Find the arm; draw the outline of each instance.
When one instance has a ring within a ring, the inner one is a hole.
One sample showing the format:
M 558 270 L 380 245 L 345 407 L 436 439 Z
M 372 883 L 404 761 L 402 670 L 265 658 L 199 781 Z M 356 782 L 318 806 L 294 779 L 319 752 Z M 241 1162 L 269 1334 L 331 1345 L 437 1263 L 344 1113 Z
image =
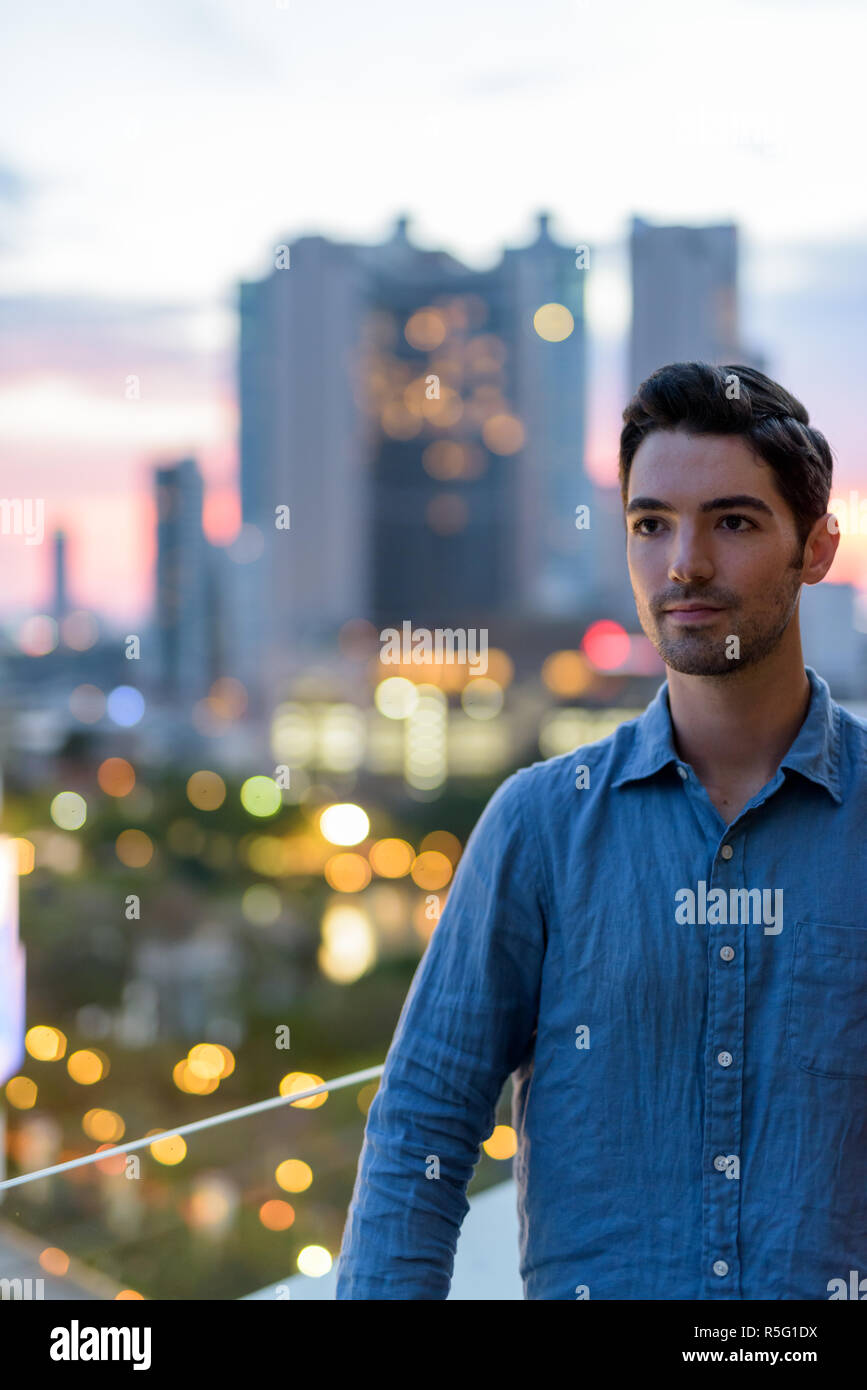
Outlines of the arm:
M 535 1029 L 545 937 L 538 861 L 523 805 L 530 784 L 526 772 L 519 772 L 502 784 L 487 805 L 468 842 L 444 910 L 409 989 L 386 1061 L 380 1087 L 371 1106 L 338 1268 L 336 1299 L 447 1299 L 459 1230 L 469 1205 L 465 1191 L 479 1157 L 480 1144 L 493 1130 L 496 1106 L 504 1082 L 525 1055 Z M 432 1154 L 439 1158 L 440 1178 L 427 1178 Z

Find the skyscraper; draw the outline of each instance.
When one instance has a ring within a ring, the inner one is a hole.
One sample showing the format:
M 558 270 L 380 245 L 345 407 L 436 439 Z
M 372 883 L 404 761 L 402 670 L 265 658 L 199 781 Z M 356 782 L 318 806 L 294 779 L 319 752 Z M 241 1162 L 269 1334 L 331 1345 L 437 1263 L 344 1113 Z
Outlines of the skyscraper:
M 211 662 L 212 601 L 210 592 L 211 561 L 202 523 L 203 486 L 196 461 L 190 458 L 155 470 L 157 517 L 156 617 L 159 657 L 159 688 L 165 698 L 188 705 L 206 694 L 212 677 Z
M 630 244 L 633 307 L 629 359 L 629 395 L 654 369 L 675 361 L 700 360 L 716 363 L 747 361 L 739 337 L 737 282 L 738 256 L 737 228 L 731 224 L 699 227 L 653 226 L 638 217 L 633 219 Z
M 282 249 L 266 279 L 241 286 L 240 388 L 243 521 L 265 537 L 255 609 L 257 670 L 279 684 L 303 644 L 330 641 L 345 621 L 364 616 L 381 628 L 408 618 L 423 625 L 470 625 L 572 612 L 595 585 L 594 535 L 575 533 L 575 508 L 593 497 L 584 469 L 585 373 L 583 275 L 572 248 L 554 242 L 544 215 L 532 245 L 506 251 L 494 269 L 476 272 L 445 252 L 413 246 L 404 217 L 381 246 L 340 245 L 311 236 Z M 553 304 L 557 332 L 535 315 Z

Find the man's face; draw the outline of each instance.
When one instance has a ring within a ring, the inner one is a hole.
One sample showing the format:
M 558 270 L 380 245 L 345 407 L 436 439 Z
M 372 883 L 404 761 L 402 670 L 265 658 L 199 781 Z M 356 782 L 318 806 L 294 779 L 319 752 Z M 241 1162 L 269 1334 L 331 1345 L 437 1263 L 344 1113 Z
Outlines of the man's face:
M 796 612 L 802 577 L 802 559 L 793 515 L 777 490 L 772 469 L 756 457 L 742 437 L 688 434 L 677 430 L 651 432 L 638 448 L 631 465 L 626 517 L 628 566 L 640 622 L 645 633 L 669 668 L 690 675 L 726 675 L 760 661 L 776 647 Z M 689 615 L 665 610 L 701 600 L 720 610 Z M 734 635 L 740 639 L 737 660 L 727 655 L 727 639 Z M 743 500 L 711 508 L 708 504 L 739 497 Z

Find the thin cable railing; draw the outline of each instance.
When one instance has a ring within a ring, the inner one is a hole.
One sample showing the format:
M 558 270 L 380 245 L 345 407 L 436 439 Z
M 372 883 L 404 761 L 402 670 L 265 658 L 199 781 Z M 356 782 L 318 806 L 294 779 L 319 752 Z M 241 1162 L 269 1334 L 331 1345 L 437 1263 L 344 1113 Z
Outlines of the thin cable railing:
M 290 1105 L 314 1095 L 337 1090 L 378 1077 L 385 1070 L 383 1064 L 343 1076 L 308 1089 L 270 1098 L 214 1116 L 199 1120 L 156 1134 L 152 1133 L 144 1137 L 52 1166 L 17 1176 L 0 1182 L 0 1192 L 51 1176 L 128 1153 L 176 1137 L 180 1137 L 285 1105 Z

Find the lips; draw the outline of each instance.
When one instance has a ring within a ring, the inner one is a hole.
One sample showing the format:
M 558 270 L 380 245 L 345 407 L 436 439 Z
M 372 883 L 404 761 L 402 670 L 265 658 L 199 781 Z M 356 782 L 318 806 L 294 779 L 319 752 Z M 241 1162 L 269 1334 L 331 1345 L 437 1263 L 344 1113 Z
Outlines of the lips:
M 711 621 L 724 610 L 722 608 L 707 606 L 688 606 L 681 608 L 671 608 L 664 610 L 665 614 L 675 621 L 685 623 L 695 623 Z

